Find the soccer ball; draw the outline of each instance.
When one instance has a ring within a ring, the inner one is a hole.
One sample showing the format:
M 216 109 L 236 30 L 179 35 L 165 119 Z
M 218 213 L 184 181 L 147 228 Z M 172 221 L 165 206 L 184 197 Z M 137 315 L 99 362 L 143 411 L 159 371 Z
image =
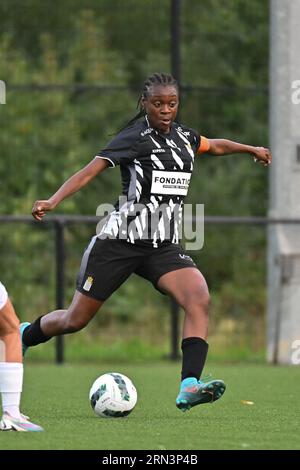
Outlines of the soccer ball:
M 90 389 L 89 398 L 91 405 L 96 415 L 100 417 L 113 418 L 123 417 L 127 416 L 131 413 L 137 402 L 137 391 L 131 380 L 125 375 L 118 373 L 107 373 L 97 378 Z

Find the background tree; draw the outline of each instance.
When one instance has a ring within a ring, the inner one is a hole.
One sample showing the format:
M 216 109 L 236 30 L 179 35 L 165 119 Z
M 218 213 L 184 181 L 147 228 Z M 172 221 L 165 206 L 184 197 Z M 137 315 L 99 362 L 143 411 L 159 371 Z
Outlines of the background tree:
M 49 0 L 2 0 L 0 7 L 0 78 L 7 83 L 7 104 L 0 107 L 0 175 L 1 185 L 0 214 L 29 214 L 34 200 L 48 197 L 70 175 L 89 162 L 113 135 L 133 115 L 144 77 L 155 71 L 170 71 L 170 0 L 113 0 L 63 0 L 54 4 Z M 267 145 L 268 17 L 268 2 L 259 0 L 205 0 L 185 0 L 182 4 L 182 75 L 181 120 L 209 137 L 224 137 L 257 145 Z M 214 316 L 214 332 L 221 335 L 227 320 L 234 320 L 233 330 L 247 329 L 261 339 L 265 301 L 265 236 L 260 228 L 206 227 L 205 249 L 192 255 L 207 278 L 213 294 Z M 35 317 L 37 313 L 52 309 L 54 304 L 54 282 L 53 235 L 47 226 L 38 228 L 0 225 L 1 271 L 23 318 Z M 265 215 L 267 206 L 267 172 L 246 156 L 236 156 L 221 158 L 198 157 L 187 203 L 205 203 L 205 215 Z M 129 325 L 135 335 L 140 333 L 159 338 L 158 331 L 166 334 L 168 303 L 166 298 L 153 295 L 153 288 L 134 276 L 106 305 L 96 322 L 110 327 Z M 94 214 L 100 202 L 115 202 L 121 188 L 119 170 L 108 170 L 82 191 L 64 202 L 56 212 L 71 214 Z M 70 300 L 83 248 L 95 229 L 80 226 L 67 231 L 68 262 L 67 271 L 67 299 Z

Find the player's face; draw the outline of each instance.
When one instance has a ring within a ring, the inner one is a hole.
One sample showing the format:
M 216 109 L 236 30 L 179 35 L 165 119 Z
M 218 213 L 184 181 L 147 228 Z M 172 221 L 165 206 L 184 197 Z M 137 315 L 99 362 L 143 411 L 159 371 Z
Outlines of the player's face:
M 171 123 L 175 120 L 177 114 L 179 102 L 178 91 L 174 86 L 162 86 L 154 86 L 150 91 L 150 96 L 146 99 L 142 99 L 142 103 L 147 113 L 150 125 L 152 127 L 166 134 L 170 132 Z

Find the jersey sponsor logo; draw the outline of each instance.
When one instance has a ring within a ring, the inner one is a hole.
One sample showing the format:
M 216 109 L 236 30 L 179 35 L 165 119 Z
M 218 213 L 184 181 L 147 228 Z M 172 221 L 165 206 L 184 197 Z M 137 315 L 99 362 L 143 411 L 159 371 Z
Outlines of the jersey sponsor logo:
M 174 171 L 165 171 L 153 170 L 152 177 L 151 194 L 158 194 L 181 195 L 186 196 L 189 186 L 191 175 L 191 173 Z
M 166 151 L 165 149 L 161 148 L 156 148 L 152 150 L 152 153 L 165 153 Z
M 188 137 L 189 135 L 190 137 L 190 132 L 188 131 L 182 131 L 184 130 L 180 127 L 176 128 L 184 135 Z
M 148 134 L 152 132 L 153 130 L 153 128 L 147 128 L 147 129 L 139 134 L 143 137 Z

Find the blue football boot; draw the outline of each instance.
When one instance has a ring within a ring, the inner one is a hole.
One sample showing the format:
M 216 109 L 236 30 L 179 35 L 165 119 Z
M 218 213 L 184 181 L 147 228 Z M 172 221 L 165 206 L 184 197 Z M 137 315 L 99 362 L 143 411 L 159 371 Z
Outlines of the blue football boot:
M 193 377 L 185 379 L 182 381 L 179 394 L 176 400 L 176 406 L 184 412 L 195 406 L 199 404 L 207 403 L 211 403 L 219 399 L 224 394 L 226 387 L 225 383 L 221 380 L 212 380 L 208 382 L 204 382 Z

